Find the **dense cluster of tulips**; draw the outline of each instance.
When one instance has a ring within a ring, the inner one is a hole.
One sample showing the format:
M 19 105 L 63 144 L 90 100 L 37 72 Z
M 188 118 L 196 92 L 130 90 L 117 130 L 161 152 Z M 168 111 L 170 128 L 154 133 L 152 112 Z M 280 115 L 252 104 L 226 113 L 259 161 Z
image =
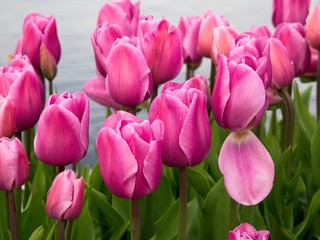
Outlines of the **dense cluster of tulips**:
M 106 3 L 99 11 L 96 28 L 91 35 L 97 75 L 83 84 L 83 92 L 69 93 L 53 93 L 53 84 L 61 54 L 61 50 L 55 17 L 32 13 L 25 18 L 22 35 L 7 66 L 0 67 L 0 239 L 181 239 L 256 240 L 277 239 L 318 239 L 320 235 L 320 125 L 318 121 L 320 114 L 320 67 L 318 57 L 320 46 L 320 4 L 310 11 L 310 0 L 274 0 L 272 18 L 274 31 L 265 26 L 254 26 L 246 32 L 239 32 L 224 17 L 209 10 L 202 16 L 182 16 L 178 24 L 174 25 L 164 18 L 159 20 L 140 14 L 140 3 L 133 3 L 129 0 Z M 106 107 L 106 118 L 96 137 L 97 163 L 92 166 L 82 166 L 80 160 L 86 156 L 89 144 L 89 98 Z M 211 62 L 210 76 L 206 79 L 199 67 L 205 57 Z M 309 107 L 312 86 L 316 88 L 316 102 Z M 186 70 L 185 81 L 175 81 L 184 66 Z M 302 92 L 298 88 L 309 81 L 311 86 Z

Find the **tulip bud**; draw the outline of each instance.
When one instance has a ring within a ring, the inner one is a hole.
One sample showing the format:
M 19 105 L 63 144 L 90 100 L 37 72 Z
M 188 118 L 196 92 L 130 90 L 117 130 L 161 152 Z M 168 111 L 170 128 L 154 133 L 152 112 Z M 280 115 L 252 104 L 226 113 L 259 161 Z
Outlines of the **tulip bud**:
M 320 32 L 319 28 L 320 16 L 320 5 L 317 5 L 308 16 L 306 20 L 306 37 L 308 42 L 311 47 L 315 49 L 320 50 Z
M 9 139 L 3 136 L 0 140 L 0 190 L 12 191 L 14 189 L 21 186 L 28 180 L 29 174 L 29 162 L 26 153 L 22 144 L 18 138 Z
M 57 73 L 57 65 L 55 59 L 51 53 L 47 48 L 44 43 L 42 43 L 40 49 L 40 64 L 41 72 L 45 78 L 46 78 L 50 81 L 52 81 L 55 77 Z
M 232 231 L 229 232 L 229 236 L 228 240 L 248 240 L 246 239 L 255 240 L 268 240 L 270 234 L 268 230 L 263 230 L 257 231 L 253 226 L 248 223 L 242 223 Z
M 83 202 L 84 198 L 84 180 L 82 176 L 79 180 L 75 173 L 71 170 L 65 170 L 57 175 L 52 184 L 47 194 L 46 211 L 48 215 L 52 218 L 58 219 L 69 220 L 74 219 L 80 216 L 82 209 Z
M 14 135 L 15 131 L 16 120 L 15 111 L 14 105 L 7 99 L 2 97 L 0 93 L 0 137 L 6 137 L 10 138 Z

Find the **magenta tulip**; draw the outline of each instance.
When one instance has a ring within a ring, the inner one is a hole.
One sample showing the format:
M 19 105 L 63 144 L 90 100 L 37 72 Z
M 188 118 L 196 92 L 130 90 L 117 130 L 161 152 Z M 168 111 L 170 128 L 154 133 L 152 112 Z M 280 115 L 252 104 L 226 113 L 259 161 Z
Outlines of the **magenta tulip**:
M 0 137 L 6 137 L 10 138 L 14 135 L 15 131 L 16 123 L 16 118 L 14 105 L 6 98 L 3 98 L 0 93 Z
M 150 97 L 153 85 L 150 70 L 143 52 L 143 48 L 139 39 L 135 37 L 133 38 L 123 37 L 123 38 L 116 40 L 108 55 L 107 62 L 107 70 L 108 74 L 106 78 L 106 87 L 109 91 L 111 96 L 116 103 L 129 107 L 135 107 Z
M 154 86 L 158 86 L 166 82 L 175 78 L 179 73 L 183 65 L 183 57 L 182 42 L 181 33 L 178 27 L 174 25 L 170 26 L 168 20 L 162 19 L 155 27 L 148 31 L 143 33 L 143 46 L 148 65 L 151 71 L 152 76 L 153 80 Z
M 310 51 L 311 55 L 310 58 L 310 62 L 306 70 L 303 75 L 306 76 L 316 76 L 317 71 L 318 57 L 318 50 L 314 49 L 310 47 Z
M 303 25 L 299 23 L 283 23 L 279 25 L 275 30 L 274 37 L 280 40 L 285 47 L 290 58 L 293 62 L 295 70 L 295 76 L 299 76 L 305 72 L 309 64 L 310 60 L 310 51 L 309 46 L 305 37 L 305 29 Z
M 180 20 L 178 26 L 180 30 L 182 35 L 183 51 L 184 62 L 189 63 L 195 64 L 199 64 L 201 61 L 202 57 L 197 50 L 199 30 L 200 30 L 201 18 L 197 16 L 193 16 L 185 17 L 184 16 L 180 18 Z
M 266 26 L 265 25 L 261 26 L 255 26 L 255 25 L 251 27 L 250 32 L 254 33 L 255 34 L 260 37 L 265 37 L 269 38 L 271 37 L 271 33 L 270 29 Z
M 221 148 L 218 162 L 220 170 L 224 177 L 224 182 L 228 193 L 235 201 L 243 205 L 254 205 L 262 201 L 270 192 L 273 186 L 274 172 L 274 164 L 270 155 L 258 138 L 249 130 L 245 131 L 239 132 L 232 132 L 226 139 Z
M 140 198 L 154 191 L 159 184 L 162 176 L 162 163 L 161 158 L 160 143 L 163 133 L 163 125 L 161 121 L 157 120 L 151 124 L 148 120 L 143 121 L 131 114 L 123 111 L 118 111 L 117 113 L 110 116 L 104 123 L 98 134 L 96 145 L 101 175 L 106 185 L 113 194 L 120 197 L 131 199 L 135 199 Z
M 3 136 L 0 140 L 0 190 L 12 191 L 14 189 L 21 186 L 28 180 L 29 174 L 29 162 L 26 153 L 22 144 L 18 138 L 9 139 Z
M 42 108 L 42 98 L 44 90 L 41 82 L 39 78 L 27 57 L 22 55 L 18 54 L 11 60 L 8 66 L 0 68 L 0 94 L 14 105 L 16 122 L 15 131 L 21 131 L 29 129 L 35 125 L 39 118 Z
M 311 11 L 306 20 L 306 37 L 308 42 L 311 47 L 315 49 L 320 50 L 320 31 L 318 27 L 319 26 L 320 18 L 320 5 L 316 5 L 312 11 Z
M 23 28 L 23 34 L 19 44 L 17 44 L 21 46 L 17 48 L 18 52 L 20 47 L 21 53 L 28 56 L 34 68 L 41 70 L 41 46 L 44 45 L 54 60 L 57 65 L 59 61 L 61 54 L 61 49 L 59 40 L 57 32 L 56 21 L 55 16 L 50 16 L 46 17 L 41 15 L 37 13 L 32 13 L 25 17 Z
M 111 2 L 107 3 L 103 6 L 101 8 L 98 15 L 97 26 L 102 25 L 105 21 L 112 25 L 114 24 L 118 26 L 123 36 L 135 36 L 137 32 L 138 22 L 140 10 L 140 1 L 134 4 L 129 0 L 124 0 L 116 2 Z
M 87 96 L 83 93 L 79 92 L 72 94 L 67 92 L 60 94 L 54 94 L 50 96 L 46 102 L 45 107 L 40 117 L 34 143 L 35 153 L 39 160 L 50 165 L 57 166 L 65 166 L 69 164 L 76 163 L 84 157 L 87 151 L 88 147 L 89 102 Z
M 164 137 L 161 143 L 162 153 L 163 157 L 162 158 L 164 164 L 171 167 L 179 167 L 179 168 L 197 165 L 203 161 L 206 157 L 208 155 L 211 143 L 211 131 L 209 119 L 207 111 L 206 95 L 201 91 L 190 84 L 188 79 L 185 83 L 172 87 L 167 87 L 164 84 L 164 90 L 153 101 L 150 107 L 149 120 L 152 122 L 158 119 L 162 120 L 164 124 Z
M 310 0 L 273 0 L 273 6 L 272 21 L 274 26 L 277 26 L 282 23 L 286 22 L 291 23 L 298 22 L 302 24 L 305 24 L 306 18 L 308 16 L 310 4 Z
M 213 33 L 214 28 L 222 26 L 229 26 L 229 23 L 223 16 L 215 14 L 211 11 L 209 11 L 211 10 L 207 11 L 202 19 L 201 25 L 200 26 L 198 44 L 198 50 L 199 52 L 202 56 L 210 58 L 211 56 L 211 49 L 212 45 Z
M 263 230 L 257 231 L 253 226 L 248 223 L 242 223 L 232 231 L 229 232 L 229 236 L 228 240 L 268 240 L 270 234 L 268 230 Z
M 52 184 L 47 194 L 46 211 L 49 217 L 56 219 L 71 220 L 76 218 L 80 216 L 82 209 L 84 198 L 84 181 L 83 177 L 77 179 L 76 173 L 71 170 L 65 170 L 57 175 Z

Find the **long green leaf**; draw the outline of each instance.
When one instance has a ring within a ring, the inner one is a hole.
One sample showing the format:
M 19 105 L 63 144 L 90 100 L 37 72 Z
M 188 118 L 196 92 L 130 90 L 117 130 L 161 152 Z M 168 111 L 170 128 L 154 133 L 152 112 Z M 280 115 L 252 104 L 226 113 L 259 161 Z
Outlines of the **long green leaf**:
M 213 187 L 214 183 L 214 182 L 210 175 L 205 171 L 199 167 L 195 166 L 197 167 L 189 167 L 188 170 L 188 181 L 193 188 L 199 193 L 201 197 L 205 198 L 212 187 Z
M 45 227 L 41 226 L 36 229 L 34 231 L 30 237 L 29 240 L 41 240 L 43 236 L 44 232 L 44 228 Z
M 319 122 L 314 133 L 311 140 L 311 148 L 312 166 L 312 179 L 316 189 L 319 189 L 320 187 L 320 176 L 319 172 L 320 168 L 320 149 L 319 145 L 320 137 L 320 124 Z

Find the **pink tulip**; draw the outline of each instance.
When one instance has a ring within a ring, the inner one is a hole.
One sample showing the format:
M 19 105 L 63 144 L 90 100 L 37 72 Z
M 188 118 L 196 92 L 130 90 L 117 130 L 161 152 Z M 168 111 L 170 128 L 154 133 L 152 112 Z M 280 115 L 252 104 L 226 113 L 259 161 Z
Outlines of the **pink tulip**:
M 183 53 L 184 61 L 187 63 L 199 64 L 201 61 L 202 57 L 199 53 L 197 49 L 198 41 L 199 29 L 200 31 L 201 18 L 197 16 L 184 17 L 184 16 L 180 18 L 180 20 L 178 26 L 181 32 L 182 36 L 183 49 Z
M 270 155 L 258 138 L 249 130 L 245 131 L 239 132 L 231 132 L 229 136 L 226 139 L 221 148 L 218 162 L 220 170 L 224 177 L 224 182 L 228 193 L 235 201 L 243 205 L 254 205 L 262 201 L 270 192 L 273 186 L 274 172 L 274 164 Z
M 308 16 L 310 4 L 310 0 L 273 0 L 273 6 L 272 21 L 274 26 L 277 26 L 282 23 L 286 22 L 291 23 L 298 22 L 304 25 L 305 23 L 306 17 Z
M 100 10 L 98 15 L 97 26 L 102 25 L 105 21 L 112 25 L 114 24 L 118 26 L 123 36 L 135 36 L 137 32 L 139 14 L 140 12 L 140 1 L 134 4 L 129 0 L 122 0 L 122 1 L 106 3 Z
M 143 48 L 139 39 L 135 37 L 133 38 L 123 37 L 123 38 L 116 40 L 108 55 L 107 62 L 107 70 L 108 74 L 106 78 L 106 87 L 109 91 L 111 96 L 116 103 L 129 107 L 135 107 L 150 97 L 153 85 L 150 70 L 143 52 Z
M 211 11 L 209 11 L 211 10 L 207 11 L 202 19 L 201 25 L 200 26 L 198 44 L 198 50 L 199 52 L 202 56 L 210 58 L 211 56 L 211 49 L 212 45 L 213 33 L 214 28 L 222 26 L 229 26 L 229 23 L 223 16 L 215 14 Z
M 179 73 L 183 65 L 183 59 L 182 42 L 181 33 L 178 27 L 174 25 L 170 26 L 168 20 L 162 19 L 156 26 L 156 27 L 152 29 L 148 28 L 148 31 L 143 33 L 143 46 L 148 65 L 151 71 L 152 76 L 154 85 L 158 86 L 166 82 L 175 78 Z
M 274 37 L 280 40 L 285 47 L 290 58 L 293 62 L 295 70 L 295 76 L 299 76 L 305 72 L 309 64 L 310 60 L 310 49 L 305 37 L 305 30 L 302 24 L 298 23 L 283 23 L 279 25 L 275 30 Z
M 26 56 L 22 56 L 18 54 L 11 60 L 8 66 L 0 68 L 0 94 L 14 105 L 15 111 L 16 122 L 15 131 L 21 131 L 26 130 L 34 126 L 38 120 L 42 109 L 42 98 L 44 90 L 42 84 L 30 62 Z
M 0 137 L 6 137 L 10 138 L 14 135 L 15 131 L 16 123 L 16 118 L 14 105 L 6 98 L 3 98 L 0 93 Z
M 160 145 L 163 133 L 163 125 L 161 121 L 157 120 L 151 124 L 148 120 L 143 121 L 131 114 L 123 111 L 118 111 L 117 113 L 110 116 L 104 123 L 98 134 L 96 145 L 101 175 L 106 185 L 113 194 L 120 197 L 132 199 L 140 198 L 152 192 L 156 189 L 160 182 L 162 174 L 162 167 Z
M 268 105 L 266 94 L 266 88 L 261 78 L 255 70 L 245 63 L 242 62 L 238 63 L 233 60 L 227 59 L 227 57 L 220 54 L 218 57 L 218 66 L 215 86 L 212 95 L 212 109 L 213 115 L 218 124 L 224 128 L 228 128 L 234 131 L 240 130 L 249 129 L 257 125 L 260 121 Z M 250 60 L 249 56 L 247 60 Z
M 40 117 L 37 131 L 34 142 L 35 155 L 43 162 L 55 166 L 65 166 L 72 163 L 76 163 L 84 157 L 88 148 L 88 135 L 89 113 L 89 102 L 87 96 L 83 93 L 79 92 L 72 94 L 65 92 L 61 94 L 54 94 L 49 97 L 46 102 L 45 107 Z
M 228 240 L 268 240 L 270 234 L 268 230 L 263 230 L 257 231 L 253 226 L 248 223 L 242 223 L 232 231 L 229 232 L 229 236 Z
M 320 18 L 320 5 L 316 5 L 312 11 L 311 11 L 306 20 L 306 37 L 308 42 L 311 47 L 315 49 L 320 50 L 320 31 L 318 27 L 319 26 Z
M 83 86 L 83 90 L 89 98 L 98 103 L 104 106 L 113 108 L 119 110 L 121 106 L 112 99 L 110 95 L 109 91 L 106 87 L 105 79 L 99 77 L 95 77 L 86 82 Z
M 46 211 L 49 217 L 57 219 L 69 220 L 74 219 L 80 216 L 82 209 L 84 198 L 84 181 L 83 177 L 77 179 L 76 173 L 71 170 L 65 170 L 57 175 L 52 184 L 47 194 Z
M 202 91 L 194 87 L 194 79 L 192 84 L 189 79 L 188 81 L 174 87 L 167 87 L 164 84 L 164 90 L 153 101 L 150 107 L 149 120 L 152 122 L 158 119 L 162 120 L 164 124 L 164 137 L 161 143 L 162 153 L 162 160 L 165 165 L 172 167 L 184 167 L 197 165 L 205 159 L 209 151 L 211 143 L 211 131 L 209 119 L 207 111 L 206 96 Z
M 54 16 L 45 17 L 37 13 L 32 13 L 25 17 L 23 28 L 23 34 L 19 44 L 17 48 L 18 52 L 24 54 L 28 56 L 34 68 L 41 70 L 41 45 L 43 44 L 49 52 L 57 65 L 59 61 L 61 54 L 61 49 L 59 40 L 57 32 L 56 21 Z M 18 50 L 21 49 L 21 52 Z
M 107 71 L 106 60 L 113 44 L 117 38 L 121 38 L 122 36 L 121 32 L 118 26 L 114 24 L 112 25 L 107 22 L 102 23 L 104 24 L 98 26 L 95 31 L 95 32 L 91 34 L 91 41 L 93 46 L 95 58 L 96 65 L 98 72 L 98 74 L 105 78 L 107 74 Z
M 254 33 L 255 34 L 260 37 L 265 37 L 269 38 L 271 37 L 271 33 L 269 28 L 268 27 L 264 25 L 265 26 L 255 26 L 255 25 L 251 27 L 250 32 Z
M 0 190 L 10 191 L 16 188 L 21 186 L 28 180 L 29 174 L 29 162 L 26 153 L 22 144 L 18 138 L 9 139 L 3 136 L 0 140 Z
M 303 75 L 306 76 L 316 76 L 317 71 L 318 57 L 318 50 L 314 49 L 310 47 L 310 52 L 311 54 L 310 58 L 310 62 L 306 70 Z

